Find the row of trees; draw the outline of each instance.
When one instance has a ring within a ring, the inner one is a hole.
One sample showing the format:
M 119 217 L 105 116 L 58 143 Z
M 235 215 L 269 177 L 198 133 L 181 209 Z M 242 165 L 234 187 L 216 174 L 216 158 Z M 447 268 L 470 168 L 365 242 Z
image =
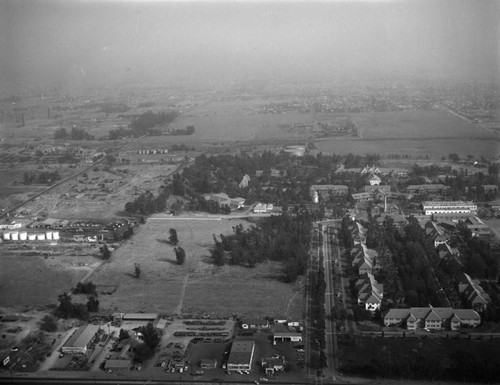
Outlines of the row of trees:
M 125 211 L 130 214 L 139 214 L 147 216 L 152 214 L 156 212 L 163 212 L 166 208 L 166 201 L 168 197 L 168 193 L 162 188 L 156 198 L 151 191 L 147 191 L 143 193 L 133 201 L 125 203 Z
M 195 130 L 195 127 L 192 125 L 188 126 L 187 125 L 185 129 L 178 128 L 180 129 L 174 129 L 170 130 L 171 135 L 176 136 L 186 135 L 190 135 L 194 134 Z
M 61 178 L 57 170 L 53 171 L 28 171 L 24 172 L 24 178 L 23 182 L 27 185 L 34 184 L 46 184 L 53 183 Z
M 83 129 L 78 128 L 74 126 L 69 134 L 65 128 L 61 128 L 55 131 L 54 135 L 54 139 L 61 139 L 82 140 L 91 140 L 95 139 L 95 137 L 87 132 Z
M 286 214 L 264 218 L 258 225 L 245 229 L 241 224 L 233 228 L 233 235 L 220 235 L 220 241 L 214 234 L 214 246 L 210 251 L 215 265 L 231 264 L 252 267 L 259 263 L 269 260 L 279 261 L 283 263 L 283 281 L 292 282 L 306 271 L 307 259 L 311 239 L 312 221 L 311 215 L 305 211 L 294 216 L 290 216 Z
M 129 126 L 132 129 L 136 132 L 143 134 L 151 133 L 151 129 L 155 127 L 173 122 L 180 114 L 176 111 L 172 111 L 168 112 L 162 111 L 156 113 L 150 110 L 138 116 L 133 119 Z

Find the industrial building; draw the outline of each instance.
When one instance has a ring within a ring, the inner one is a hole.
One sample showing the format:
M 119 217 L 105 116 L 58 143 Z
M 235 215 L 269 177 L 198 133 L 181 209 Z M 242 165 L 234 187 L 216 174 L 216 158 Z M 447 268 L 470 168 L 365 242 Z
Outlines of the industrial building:
M 237 340 L 233 342 L 230 353 L 227 363 L 226 367 L 227 371 L 231 372 L 238 371 L 251 371 L 252 364 L 255 348 L 255 344 L 253 341 L 241 340 Z
M 83 326 L 77 329 L 73 334 L 67 341 L 62 348 L 62 353 L 79 354 L 85 354 L 87 350 L 89 345 L 96 335 L 100 326 L 88 324 L 90 325 Z

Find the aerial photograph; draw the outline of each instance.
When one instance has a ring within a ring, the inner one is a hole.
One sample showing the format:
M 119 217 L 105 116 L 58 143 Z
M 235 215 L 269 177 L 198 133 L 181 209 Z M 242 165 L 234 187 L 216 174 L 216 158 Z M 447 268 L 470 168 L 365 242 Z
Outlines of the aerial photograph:
M 0 0 L 0 384 L 194 384 L 260 384 L 303 385 L 354 384 L 500 384 L 500 0 Z

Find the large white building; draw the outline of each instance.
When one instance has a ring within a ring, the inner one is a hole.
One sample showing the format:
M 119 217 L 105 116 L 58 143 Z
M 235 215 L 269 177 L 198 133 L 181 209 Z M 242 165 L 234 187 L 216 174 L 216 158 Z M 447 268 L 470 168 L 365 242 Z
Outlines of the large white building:
M 423 210 L 425 215 L 429 215 L 447 213 L 475 213 L 477 210 L 477 205 L 472 202 L 456 201 L 422 201 Z

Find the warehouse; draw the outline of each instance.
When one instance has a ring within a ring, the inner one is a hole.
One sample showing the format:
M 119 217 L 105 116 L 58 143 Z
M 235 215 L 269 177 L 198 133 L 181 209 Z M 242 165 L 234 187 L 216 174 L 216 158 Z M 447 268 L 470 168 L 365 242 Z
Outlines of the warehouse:
M 97 325 L 92 325 L 88 324 L 90 325 L 83 326 L 77 329 L 73 334 L 67 341 L 62 348 L 62 353 L 85 354 L 89 345 L 94 338 L 99 328 Z
M 230 353 L 227 363 L 227 371 L 247 371 L 251 370 L 255 347 L 255 343 L 252 341 L 241 340 L 237 340 L 233 342 Z

